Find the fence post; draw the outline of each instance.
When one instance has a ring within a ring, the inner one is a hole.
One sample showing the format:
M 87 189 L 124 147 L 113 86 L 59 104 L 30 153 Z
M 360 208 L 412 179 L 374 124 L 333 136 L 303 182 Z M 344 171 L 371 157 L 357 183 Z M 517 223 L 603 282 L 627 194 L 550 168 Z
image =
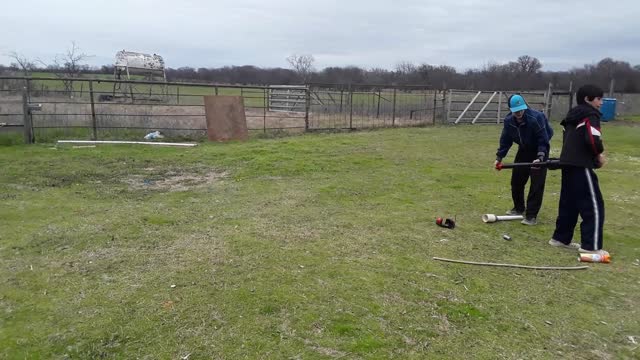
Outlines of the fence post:
M 447 91 L 445 87 L 443 87 L 442 94 L 442 99 L 441 97 L 442 105 L 442 122 L 443 124 L 446 123 L 446 115 L 447 117 L 446 108 L 446 103 Z
M 438 90 L 434 90 L 433 97 L 433 109 L 432 120 L 432 124 L 435 125 L 436 119 L 437 110 L 436 112 L 437 105 L 437 100 Z
M 615 78 L 612 78 L 610 82 L 610 84 L 608 96 L 609 98 L 613 98 L 615 89 Z
M 29 90 L 27 85 L 23 90 L 23 117 L 24 139 L 25 144 L 34 144 L 33 127 L 31 115 L 29 108 Z
M 129 89 L 132 102 L 133 104 L 134 102 L 134 98 L 133 87 L 131 83 L 127 84 L 129 85 Z
M 263 88 L 263 132 L 266 133 L 266 115 L 268 103 L 267 96 L 267 87 Z
M 450 122 L 450 116 L 451 108 L 453 93 L 451 89 L 449 89 L 448 92 L 448 105 L 446 111 L 446 117 L 445 122 Z
M 27 99 L 30 103 L 31 99 L 31 81 L 30 79 L 26 79 L 26 83 Z
M 552 94 L 552 83 L 549 83 L 547 93 L 546 91 L 544 102 L 544 113 L 547 118 L 550 118 L 550 105 Z
M 93 89 L 93 85 L 91 80 L 89 80 L 89 88 L 91 107 L 92 124 L 93 130 L 93 140 L 98 140 L 97 131 L 97 125 L 95 109 L 94 93 Z
M 398 89 L 394 88 L 393 92 L 393 96 L 392 115 L 392 126 L 395 126 L 396 110 L 396 104 L 397 90 Z
M 381 89 L 379 89 L 378 91 L 377 112 L 377 116 L 375 117 L 379 118 L 380 114 L 380 107 L 381 93 Z
M 181 87 L 177 86 L 177 105 L 181 104 L 180 103 L 180 88 Z
M 549 94 L 548 107 L 548 112 L 546 115 L 549 121 L 550 121 L 552 117 L 553 105 L 553 89 L 550 84 Z
M 569 90 L 568 109 L 567 111 L 571 110 L 572 106 L 573 98 L 573 81 L 570 81 L 569 86 Z
M 351 87 L 351 85 L 349 85 L 349 90 L 350 98 L 349 103 L 350 109 L 349 128 L 352 129 L 353 129 L 353 124 L 352 126 L 353 118 L 353 90 Z
M 311 97 L 310 95 L 311 89 L 308 85 L 305 90 L 305 132 L 309 131 L 309 121 L 310 103 Z

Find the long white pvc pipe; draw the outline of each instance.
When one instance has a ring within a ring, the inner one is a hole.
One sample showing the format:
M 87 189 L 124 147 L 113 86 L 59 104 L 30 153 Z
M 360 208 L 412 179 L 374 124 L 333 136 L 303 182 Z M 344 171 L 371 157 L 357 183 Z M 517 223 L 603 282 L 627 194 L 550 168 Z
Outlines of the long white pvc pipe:
M 503 215 L 499 216 L 494 214 L 484 214 L 482 217 L 483 222 L 487 223 L 491 223 L 499 221 L 517 220 L 521 220 L 523 219 L 523 215 Z
M 57 143 L 64 143 L 87 144 L 137 144 L 144 145 L 167 146 L 173 146 L 188 147 L 192 147 L 197 146 L 197 143 L 179 143 L 157 142 L 149 142 L 127 141 L 97 141 L 75 140 L 58 140 Z

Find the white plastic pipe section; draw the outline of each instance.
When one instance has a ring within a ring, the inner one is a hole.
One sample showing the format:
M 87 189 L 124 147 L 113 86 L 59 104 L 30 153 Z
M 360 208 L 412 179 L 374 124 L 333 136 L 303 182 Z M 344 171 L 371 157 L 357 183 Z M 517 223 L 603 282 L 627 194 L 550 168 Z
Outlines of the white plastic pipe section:
M 523 220 L 523 215 L 504 215 L 500 216 L 493 214 L 484 214 L 482 217 L 483 222 L 486 223 L 491 223 L 499 221 L 519 220 Z

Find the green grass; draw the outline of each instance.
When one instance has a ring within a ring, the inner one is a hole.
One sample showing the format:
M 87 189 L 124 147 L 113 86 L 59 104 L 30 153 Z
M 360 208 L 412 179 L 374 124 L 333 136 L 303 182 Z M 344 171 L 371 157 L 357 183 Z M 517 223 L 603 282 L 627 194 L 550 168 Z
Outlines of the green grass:
M 640 115 L 626 115 L 628 116 L 624 116 L 620 117 L 620 120 L 637 123 L 640 123 Z M 614 119 L 613 121 L 615 121 Z
M 0 358 L 110 358 L 268 358 L 479 359 L 638 358 L 638 348 L 628 338 L 639 340 L 640 263 L 639 222 L 640 128 L 606 124 L 604 129 L 610 164 L 598 172 L 606 204 L 605 247 L 613 254 L 612 264 L 594 264 L 586 271 L 563 272 L 477 267 L 432 261 L 433 256 L 491 262 L 569 266 L 577 265 L 576 253 L 548 247 L 556 213 L 560 172 L 550 172 L 538 227 L 526 227 L 516 222 L 487 225 L 479 220 L 484 212 L 500 213 L 510 208 L 509 173 L 491 170 L 500 129 L 493 126 L 471 126 L 395 129 L 337 134 L 318 134 L 226 144 L 206 144 L 187 149 L 111 146 L 78 149 L 48 145 L 0 147 Z M 434 226 L 436 216 L 457 216 L 458 227 L 452 231 Z M 511 234 L 513 241 L 502 240 L 503 233 Z

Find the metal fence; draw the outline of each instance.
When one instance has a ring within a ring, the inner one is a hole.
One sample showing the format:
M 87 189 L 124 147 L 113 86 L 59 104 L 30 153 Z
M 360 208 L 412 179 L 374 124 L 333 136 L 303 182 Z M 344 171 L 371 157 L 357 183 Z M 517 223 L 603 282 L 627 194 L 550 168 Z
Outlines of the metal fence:
M 423 126 L 444 121 L 445 92 L 422 86 L 357 85 L 311 84 L 309 90 L 309 114 L 308 129 L 349 129 L 405 126 Z
M 235 95 L 243 97 L 248 128 L 252 131 L 262 131 L 304 127 L 305 114 L 293 113 L 272 113 L 266 105 L 268 93 L 267 87 L 167 82 L 159 86 L 157 82 L 135 81 L 117 81 L 110 79 L 73 79 L 73 88 L 69 91 L 64 89 L 60 79 L 50 78 L 0 77 L 0 124 L 4 124 L 0 131 L 22 130 L 25 134 L 25 140 L 48 141 L 68 137 L 97 139 L 140 138 L 150 131 L 158 130 L 170 137 L 197 139 L 206 136 L 206 121 L 203 95 Z
M 270 86 L 248 86 L 196 83 L 169 82 L 160 84 L 147 81 L 125 81 L 110 79 L 73 79 L 72 89 L 65 88 L 60 78 L 0 77 L 0 128 L 0 132 L 22 131 L 26 142 L 47 142 L 63 138 L 103 140 L 107 139 L 142 138 L 146 133 L 157 130 L 172 138 L 197 139 L 206 137 L 206 121 L 203 95 L 234 95 L 243 97 L 248 129 L 252 132 L 329 130 L 334 129 L 355 129 L 390 126 L 415 126 L 433 124 L 444 115 L 444 92 L 421 87 L 352 86 L 317 84 L 304 87 L 301 100 L 299 90 L 296 95 L 298 106 L 291 111 L 273 106 Z
M 0 77 L 0 143 L 5 135 L 16 137 L 23 133 L 24 142 L 48 142 L 63 138 L 104 140 L 109 139 L 139 139 L 151 131 L 161 131 L 167 137 L 197 140 L 206 136 L 206 121 L 203 95 L 234 95 L 243 97 L 248 130 L 254 133 L 304 131 L 419 126 L 434 124 L 499 123 L 508 112 L 506 97 L 514 91 L 498 92 L 487 92 L 463 90 L 439 90 L 424 86 L 312 84 L 305 86 L 248 86 L 202 83 L 131 81 L 115 80 L 111 78 L 78 78 L 72 79 L 17 77 Z M 548 114 L 551 119 L 562 118 L 570 106 L 571 92 L 554 91 L 550 88 L 537 92 L 522 93 L 531 106 Z M 617 112 L 619 116 L 640 115 L 640 94 L 614 94 L 618 101 Z M 65 86 L 63 80 L 72 80 L 72 87 Z

